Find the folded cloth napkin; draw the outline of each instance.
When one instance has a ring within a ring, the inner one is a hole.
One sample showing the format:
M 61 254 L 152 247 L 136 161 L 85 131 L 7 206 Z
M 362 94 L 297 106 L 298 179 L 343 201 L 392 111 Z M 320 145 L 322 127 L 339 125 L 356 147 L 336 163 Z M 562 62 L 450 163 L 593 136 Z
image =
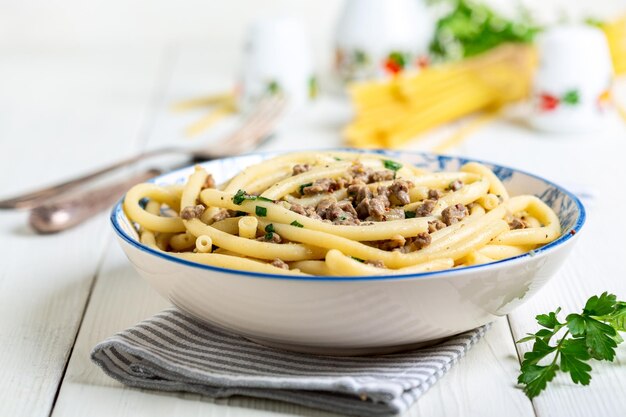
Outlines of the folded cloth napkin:
M 262 346 L 237 335 L 198 321 L 173 307 L 103 341 L 94 348 L 90 358 L 110 376 L 129 386 L 159 390 L 192 392 L 218 398 L 240 395 L 284 401 L 340 413 L 362 416 L 382 416 L 400 413 L 406 410 L 482 337 L 488 326 L 484 326 L 453 337 L 438 345 L 405 353 L 366 357 L 331 357 L 294 353 Z

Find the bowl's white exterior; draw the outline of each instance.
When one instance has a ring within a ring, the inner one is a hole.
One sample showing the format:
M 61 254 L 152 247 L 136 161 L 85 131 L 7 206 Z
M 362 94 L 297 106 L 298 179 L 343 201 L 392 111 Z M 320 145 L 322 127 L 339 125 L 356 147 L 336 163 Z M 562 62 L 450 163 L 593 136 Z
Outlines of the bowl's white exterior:
M 214 268 L 179 260 L 138 244 L 134 230 L 119 208 L 113 212 L 113 220 L 122 247 L 137 271 L 155 287 L 159 293 L 180 308 L 201 319 L 234 331 L 264 343 L 304 351 L 339 354 L 356 354 L 395 350 L 453 335 L 490 322 L 496 317 L 507 314 L 542 287 L 567 258 L 576 237 L 568 234 L 570 229 L 578 230 L 584 220 L 584 211 L 574 196 L 576 205 L 559 203 L 561 210 L 575 210 L 575 213 L 560 213 L 553 198 L 552 205 L 560 215 L 566 229 L 564 236 L 544 250 L 539 250 L 533 256 L 525 255 L 512 259 L 475 267 L 395 278 L 366 277 L 346 278 L 314 278 L 298 279 Z M 530 187 L 537 182 L 554 187 L 539 178 L 515 171 L 506 182 L 525 184 Z M 157 184 L 183 181 L 190 171 L 180 171 L 157 179 Z M 252 155 L 231 159 L 229 163 L 248 165 L 272 155 Z M 205 165 L 215 173 L 218 167 L 226 171 L 226 177 L 235 173 L 218 160 Z M 400 154 L 427 158 L 439 158 L 426 155 Z M 466 161 L 447 158 L 459 164 Z

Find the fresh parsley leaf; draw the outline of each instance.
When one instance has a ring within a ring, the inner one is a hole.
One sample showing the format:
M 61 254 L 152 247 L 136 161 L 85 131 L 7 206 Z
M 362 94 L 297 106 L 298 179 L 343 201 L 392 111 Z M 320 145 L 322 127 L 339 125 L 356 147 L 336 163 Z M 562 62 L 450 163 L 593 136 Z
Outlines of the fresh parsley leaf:
M 362 259 L 352 256 L 351 257 L 352 259 L 361 263 L 362 263 L 366 262 Z
M 390 170 L 397 171 L 402 168 L 403 165 L 400 163 L 394 161 L 388 160 L 383 160 L 384 167 Z
M 416 216 L 416 211 L 405 211 L 405 217 L 406 219 L 415 218 Z
M 529 398 L 533 398 L 546 388 L 548 382 L 550 382 L 556 375 L 556 371 L 559 369 L 557 365 L 551 364 L 547 366 L 530 365 L 523 369 L 518 379 L 518 383 L 525 384 L 524 391 Z
M 615 295 L 605 292 L 599 296 L 594 296 L 589 299 L 586 304 L 584 308 L 583 313 L 594 316 L 603 316 L 612 313 L 616 306 L 617 299 Z
M 563 323 L 558 318 L 560 308 L 553 312 L 536 316 L 536 320 L 542 329 L 521 339 L 518 343 L 534 341 L 531 351 L 526 352 L 520 368 L 519 383 L 524 385 L 524 390 L 530 399 L 538 395 L 554 377 L 559 369 L 568 374 L 574 383 L 585 385 L 590 384 L 592 367 L 587 362 L 592 359 L 614 361 L 617 345 L 624 341 L 618 332 L 623 331 L 626 318 L 626 302 L 617 300 L 616 296 L 606 292 L 598 296 L 591 297 L 580 314 L 569 314 Z M 549 343 L 554 337 L 554 344 Z
M 267 210 L 265 207 L 257 206 L 255 208 L 255 214 L 260 217 L 265 217 L 267 214 Z
M 298 221 L 294 220 L 294 221 L 290 223 L 291 225 L 296 227 L 303 228 L 304 226 L 300 223 Z
M 560 349 L 561 357 L 560 367 L 562 371 L 570 373 L 571 378 L 574 383 L 579 383 L 583 385 L 588 385 L 591 379 L 590 372 L 592 368 L 585 361 L 590 360 L 590 355 L 587 349 L 584 339 L 565 339 Z
M 245 190 L 239 189 L 232 199 L 233 203 L 237 205 L 241 205 L 245 200 L 254 200 L 258 197 L 249 195 L 244 191 Z
M 556 326 L 561 324 L 558 320 L 556 316 L 560 312 L 560 308 L 558 308 L 555 312 L 551 312 L 547 314 L 544 314 L 536 316 L 536 320 L 540 325 L 549 329 L 554 329 Z
M 261 201 L 271 202 L 274 203 L 274 200 L 261 196 L 258 196 L 257 199 Z
M 264 228 L 265 232 L 269 233 L 273 233 L 275 232 L 274 225 L 271 223 Z

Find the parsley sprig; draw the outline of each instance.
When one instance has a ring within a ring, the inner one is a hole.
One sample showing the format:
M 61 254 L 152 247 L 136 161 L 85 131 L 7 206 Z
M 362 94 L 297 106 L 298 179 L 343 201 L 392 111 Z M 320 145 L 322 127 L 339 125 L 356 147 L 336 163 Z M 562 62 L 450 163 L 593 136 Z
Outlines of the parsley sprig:
M 605 292 L 599 296 L 593 296 L 587 301 L 582 313 L 569 314 L 562 323 L 559 318 L 560 308 L 548 313 L 535 316 L 542 329 L 518 341 L 517 343 L 534 341 L 532 350 L 526 353 L 521 364 L 521 372 L 517 381 L 524 386 L 524 391 L 531 400 L 543 391 L 559 370 L 569 374 L 575 384 L 589 385 L 591 378 L 591 366 L 587 363 L 592 359 L 614 361 L 616 346 L 624 341 L 618 332 L 626 332 L 626 302 L 617 300 L 615 295 Z M 559 332 L 561 337 L 556 337 Z

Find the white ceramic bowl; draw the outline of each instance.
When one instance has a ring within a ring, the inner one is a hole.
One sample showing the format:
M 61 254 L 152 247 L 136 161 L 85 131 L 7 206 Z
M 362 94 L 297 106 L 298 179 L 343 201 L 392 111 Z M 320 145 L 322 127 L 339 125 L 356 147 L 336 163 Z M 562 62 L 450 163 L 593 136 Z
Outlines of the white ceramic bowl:
M 325 277 L 297 277 L 257 273 L 207 266 L 180 259 L 142 245 L 133 226 L 118 203 L 113 210 L 111 219 L 120 244 L 137 271 L 154 286 L 159 293 L 181 309 L 200 319 L 241 334 L 264 344 L 305 352 L 349 355 L 389 352 L 420 346 L 480 326 L 510 312 L 537 292 L 554 274 L 566 259 L 585 220 L 585 211 L 580 201 L 573 194 L 542 178 L 505 167 L 486 163 L 506 185 L 512 194 L 535 194 L 557 211 L 564 232 L 557 240 L 529 254 L 488 264 L 457 269 L 401 276 Z M 202 164 L 219 182 L 231 177 L 245 167 L 276 155 L 272 152 L 216 160 Z M 469 160 L 459 158 L 420 153 L 376 151 L 433 170 L 456 170 Z M 187 167 L 153 179 L 156 184 L 184 183 L 194 167 Z

